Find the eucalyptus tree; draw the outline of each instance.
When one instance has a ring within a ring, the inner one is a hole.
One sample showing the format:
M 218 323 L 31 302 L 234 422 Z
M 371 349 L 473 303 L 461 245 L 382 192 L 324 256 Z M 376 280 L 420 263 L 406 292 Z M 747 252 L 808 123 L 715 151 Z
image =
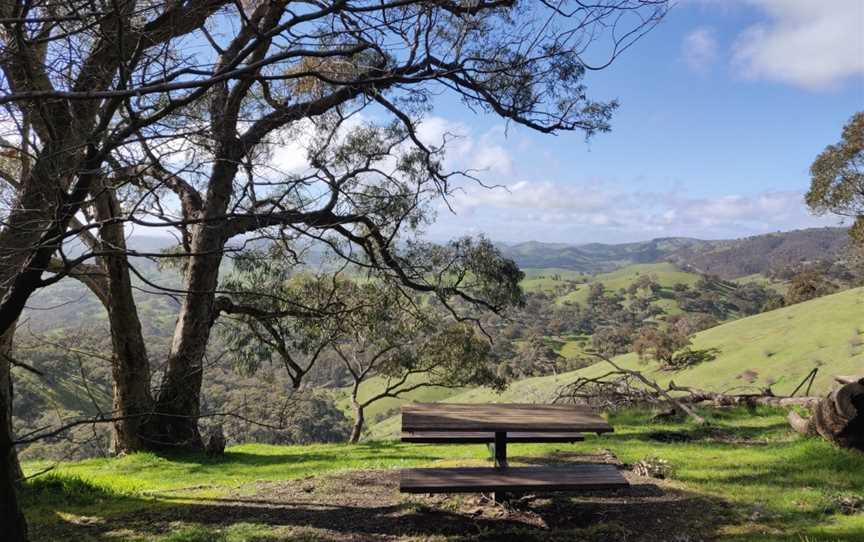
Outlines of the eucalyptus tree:
M 113 421 L 124 447 L 201 446 L 197 427 L 204 354 L 213 324 L 224 307 L 219 303 L 218 274 L 229 241 L 263 234 L 291 243 L 300 237 L 330 246 L 341 258 L 375 270 L 403 287 L 495 308 L 495 303 L 440 279 L 446 274 L 435 261 L 422 255 L 410 238 L 422 229 L 435 205 L 459 187 L 459 176 L 443 167 L 444 141 L 428 145 L 416 130 L 438 93 L 451 93 L 471 109 L 491 113 L 543 134 L 577 130 L 589 135 L 608 130 L 615 103 L 588 99 L 584 74 L 607 65 L 659 21 L 668 6 L 665 0 L 538 1 L 494 0 L 410 0 L 258 1 L 103 2 L 92 0 L 16 2 L 0 1 L 0 103 L 15 134 L 7 146 L 29 165 L 4 216 L 0 244 L 0 333 L 10 332 L 32 292 L 101 257 L 108 296 L 119 386 Z M 170 255 L 151 255 L 182 260 L 181 308 L 160 388 L 148 398 L 149 376 L 127 273 L 135 274 L 117 224 L 177 230 L 179 248 Z M 287 139 L 305 142 L 307 163 L 302 172 L 278 171 L 270 157 Z M 13 539 L 26 536 L 8 475 L 0 484 L 14 526 Z M 0 360 L 0 413 L 5 420 L 11 407 L 8 359 Z M 64 242 L 97 233 L 85 255 L 63 255 Z M 4 473 L 13 451 L 13 440 L 5 423 L 0 436 Z M 124 196 L 104 206 L 104 194 Z
M 18 175 L 1 175 L 11 196 L 4 200 L 0 238 L 0 329 L 4 351 L 0 359 L 0 464 L 0 497 L 6 537 L 11 540 L 27 539 L 26 526 L 15 493 L 14 439 L 8 423 L 12 402 L 9 349 L 14 326 L 32 292 L 53 280 L 43 278 L 71 225 L 76 230 L 75 217 L 96 188 L 95 180 L 105 175 L 105 159 L 144 127 L 153 124 L 206 93 L 206 87 L 184 89 L 168 99 L 162 89 L 188 67 L 188 58 L 177 57 L 174 45 L 179 38 L 201 31 L 204 22 L 228 2 L 211 1 L 159 3 L 122 1 L 110 3 L 82 1 L 64 2 L 20 2 L 0 1 L 0 103 L 4 110 L 0 121 L 5 137 L 0 142 L 5 156 L 18 163 Z M 63 271 L 72 270 L 77 262 L 65 261 Z
M 229 40 L 213 36 L 216 69 L 233 64 L 249 71 L 242 79 L 217 81 L 201 108 L 186 111 L 194 125 L 209 128 L 186 139 L 205 169 L 167 187 L 183 205 L 176 217 L 165 217 L 164 205 L 153 204 L 158 216 L 149 222 L 179 225 L 185 261 L 185 294 L 155 409 L 161 422 L 153 440 L 195 447 L 200 440 L 197 430 L 204 354 L 213 322 L 221 310 L 217 298 L 218 272 L 228 241 L 263 234 L 291 243 L 300 238 L 325 243 L 343 259 L 371 269 L 406 288 L 437 294 L 442 301 L 454 296 L 495 309 L 495 304 L 445 281 L 437 262 L 426 258 L 411 241 L 427 222 L 437 199 L 446 198 L 459 186 L 459 174 L 443 167 L 444 142 L 430 144 L 419 138 L 417 129 L 437 92 L 452 92 L 469 107 L 495 113 L 514 123 L 546 133 L 579 129 L 589 135 L 606 130 L 614 105 L 588 99 L 582 79 L 589 68 L 584 54 L 606 23 L 636 17 L 611 55 L 656 21 L 666 4 L 655 2 L 610 2 L 593 5 L 535 2 L 399 2 L 310 2 L 300 9 L 287 2 L 263 2 L 250 9 Z M 299 171 L 279 171 L 269 159 L 286 138 L 305 138 L 306 166 Z
M 470 5 L 403 1 L 391 3 L 342 2 L 310 5 L 297 13 L 278 1 L 247 6 L 235 32 L 207 33 L 215 64 L 207 97 L 172 117 L 184 119 L 186 130 L 177 130 L 177 123 L 145 129 L 137 141 L 145 158 L 154 158 L 148 174 L 129 181 L 140 189 L 139 203 L 126 216 L 131 223 L 176 228 L 180 244 L 173 257 L 183 258 L 182 303 L 170 354 L 143 440 L 147 446 L 201 446 L 197 428 L 204 354 L 214 320 L 232 307 L 219 303 L 217 283 L 220 265 L 230 242 L 264 234 L 289 244 L 305 239 L 324 244 L 346 261 L 374 270 L 407 288 L 437 294 L 442 301 L 454 296 L 494 309 L 494 304 L 442 280 L 437 261 L 424 257 L 425 246 L 411 241 L 427 222 L 434 205 L 459 187 L 460 175 L 443 168 L 444 141 L 431 146 L 420 139 L 417 128 L 437 91 L 452 91 L 470 107 L 485 109 L 540 132 L 580 130 L 589 135 L 606 130 L 614 104 L 588 100 L 583 83 L 589 48 L 609 21 L 633 23 L 614 43 L 610 57 L 658 20 L 665 6 L 662 2 L 614 2 L 561 10 L 545 3 L 485 2 Z M 304 139 L 307 163 L 301 171 L 280 171 L 271 159 L 287 138 Z M 236 79 L 219 76 L 221 66 L 231 66 L 243 74 Z M 153 141 L 171 140 L 158 147 Z
M 340 333 L 338 321 L 348 311 L 355 307 L 356 300 L 346 299 L 344 281 L 351 280 L 337 270 L 333 274 L 307 271 L 298 272 L 286 264 L 283 255 L 253 251 L 235 259 L 234 270 L 222 281 L 221 288 L 232 293 L 219 298 L 221 305 L 232 313 L 230 318 L 223 320 L 219 328 L 221 337 L 235 369 L 242 374 L 254 374 L 263 366 L 281 366 L 286 373 L 294 390 L 299 390 L 307 384 L 306 380 L 320 360 L 324 360 Z
M 853 219 L 850 234 L 857 245 L 864 247 L 864 112 L 857 112 L 843 128 L 841 140 L 837 143 L 827 146 L 810 166 L 811 186 L 806 196 L 806 202 L 813 211 L 822 214 L 829 212 Z
M 334 359 L 342 365 L 350 383 L 348 393 L 354 417 L 350 441 L 358 442 L 364 426 L 366 408 L 382 399 L 398 397 L 424 387 L 457 387 L 469 385 L 485 385 L 501 389 L 504 383 L 495 370 L 490 342 L 471 322 L 461 321 L 432 297 L 413 294 L 382 278 L 336 272 L 332 275 L 291 274 L 289 270 L 266 258 L 242 259 L 238 270 L 228 276 L 222 286 L 233 289 L 229 300 L 244 308 L 220 326 L 225 345 L 239 370 L 253 373 L 263 365 L 282 365 L 296 391 L 304 386 L 306 377 L 321 361 Z M 499 290 L 488 297 L 499 297 L 509 307 L 521 302 L 518 284 L 521 274 L 514 269 L 509 280 L 502 280 L 490 286 Z

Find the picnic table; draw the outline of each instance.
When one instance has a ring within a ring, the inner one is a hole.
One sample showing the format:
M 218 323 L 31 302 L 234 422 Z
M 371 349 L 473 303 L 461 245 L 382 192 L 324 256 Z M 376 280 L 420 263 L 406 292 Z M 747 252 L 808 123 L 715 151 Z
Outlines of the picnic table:
M 494 467 L 405 469 L 401 472 L 400 491 L 410 493 L 493 492 L 496 501 L 505 501 L 507 492 L 534 491 L 554 491 L 627 487 L 627 482 L 613 465 L 590 463 L 571 463 L 564 467 L 509 467 L 507 460 L 507 442 L 576 442 L 584 439 L 583 433 L 590 432 L 600 434 L 612 432 L 613 428 L 602 418 L 588 408 L 573 405 L 523 404 L 507 404 L 410 403 L 402 406 L 402 440 L 406 442 L 431 443 L 487 443 L 493 451 Z

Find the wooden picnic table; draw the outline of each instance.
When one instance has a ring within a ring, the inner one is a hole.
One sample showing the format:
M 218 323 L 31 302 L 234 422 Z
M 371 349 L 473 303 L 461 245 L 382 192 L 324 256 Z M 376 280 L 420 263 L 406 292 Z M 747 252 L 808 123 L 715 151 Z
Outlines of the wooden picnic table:
M 456 469 L 410 469 L 403 471 L 400 489 L 406 492 L 448 492 L 494 490 L 496 500 L 503 500 L 503 491 L 533 490 L 592 489 L 627 486 L 626 481 L 612 465 L 575 465 L 568 471 L 546 467 L 510 468 L 507 462 L 508 434 L 512 434 L 517 442 L 570 442 L 582 440 L 582 432 L 602 434 L 614 431 L 608 422 L 586 407 L 566 405 L 494 403 L 490 404 L 428 403 L 410 403 L 402 406 L 402 422 L 403 440 L 407 442 L 437 442 L 444 443 L 489 442 L 493 452 L 494 468 Z
M 567 405 L 495 403 L 488 404 L 434 403 L 413 403 L 402 406 L 402 432 L 409 433 L 443 432 L 454 434 L 453 439 L 459 439 L 459 433 L 487 432 L 495 434 L 493 443 L 495 467 L 507 467 L 507 434 L 524 432 L 537 433 L 574 433 L 591 432 L 599 434 L 614 431 L 608 422 L 586 407 Z

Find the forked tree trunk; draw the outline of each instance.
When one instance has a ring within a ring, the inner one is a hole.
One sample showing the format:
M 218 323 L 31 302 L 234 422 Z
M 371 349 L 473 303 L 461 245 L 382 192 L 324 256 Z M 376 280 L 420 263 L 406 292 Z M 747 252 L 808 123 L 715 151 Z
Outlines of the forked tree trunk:
M 840 386 L 836 388 L 814 406 L 811 418 L 803 418 L 794 411 L 789 413 L 788 420 L 793 429 L 803 434 L 818 435 L 842 447 L 856 449 L 864 451 L 864 377 L 859 380 L 842 381 Z
M 212 258 L 193 257 L 188 262 L 186 287 L 188 292 L 181 305 L 172 344 L 156 406 L 154 440 L 156 449 L 182 448 L 192 450 L 203 450 L 203 443 L 198 426 L 204 357 L 212 323 L 213 293 L 217 285 L 219 259 L 211 263 Z M 192 245 L 194 252 L 202 245 L 199 241 Z

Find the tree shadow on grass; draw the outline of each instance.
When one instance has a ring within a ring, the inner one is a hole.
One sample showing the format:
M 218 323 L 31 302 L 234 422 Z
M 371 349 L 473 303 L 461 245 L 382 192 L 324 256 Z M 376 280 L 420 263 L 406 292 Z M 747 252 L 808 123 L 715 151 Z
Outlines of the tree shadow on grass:
M 664 430 L 662 425 L 657 426 L 655 431 L 646 432 L 605 434 L 600 439 L 614 442 L 621 441 L 639 441 L 660 444 L 674 444 L 690 442 L 742 445 L 759 445 L 774 444 L 769 437 L 776 436 L 778 430 L 790 429 L 787 422 L 778 422 L 768 425 L 755 427 L 745 426 L 733 427 L 720 425 L 688 428 L 675 427 L 674 429 Z M 663 438 L 668 435 L 668 439 Z
M 255 483 L 225 497 L 206 498 L 160 495 L 155 500 L 114 494 L 102 494 L 94 487 L 88 507 L 86 499 L 73 505 L 54 499 L 51 506 L 58 513 L 55 521 L 33 526 L 33 540 L 114 540 L 128 533 L 150 540 L 169 535 L 180 526 L 199 526 L 216 532 L 243 524 L 262 525 L 274 532 L 274 539 L 351 540 L 385 540 L 444 537 L 459 540 L 543 540 L 652 541 L 670 540 L 676 533 L 690 533 L 693 540 L 711 536 L 717 522 L 704 519 L 722 517 L 726 506 L 719 500 L 683 491 L 661 489 L 652 484 L 638 483 L 625 490 L 516 496 L 505 508 L 479 495 L 404 496 L 399 493 L 397 471 L 353 471 L 337 475 L 301 480 Z M 117 513 L 100 506 L 99 499 L 107 498 L 124 511 Z
M 179 454 L 163 453 L 158 456 L 176 463 L 205 467 L 233 465 L 240 467 L 263 467 L 281 465 L 291 466 L 303 464 L 320 463 L 337 464 L 345 459 L 350 452 L 350 458 L 356 462 L 369 461 L 392 461 L 397 462 L 430 460 L 430 456 L 426 455 L 412 454 L 407 450 L 396 449 L 391 445 L 370 443 L 354 445 L 349 449 L 336 448 L 328 452 L 278 453 L 271 454 L 226 450 L 222 456 L 210 457 L 203 453 L 189 453 Z
M 250 482 L 236 488 L 222 487 L 225 495 L 203 498 L 183 491 L 133 496 L 117 493 L 79 478 L 54 474 L 33 480 L 24 493 L 25 503 L 44 521 L 32 523 L 34 541 L 62 540 L 101 541 L 126 539 L 128 533 L 149 540 L 160 540 L 182 525 L 211 530 L 204 540 L 221 540 L 213 533 L 251 523 L 273 532 L 272 540 L 385 540 L 444 537 L 459 540 L 550 540 L 655 541 L 680 539 L 709 540 L 722 535 L 722 540 L 800 540 L 802 536 L 827 525 L 834 519 L 816 506 L 783 509 L 779 515 L 765 514 L 753 519 L 746 505 L 732 506 L 720 499 L 631 476 L 630 489 L 579 494 L 556 493 L 522 496 L 503 508 L 476 495 L 403 496 L 398 491 L 398 470 L 360 470 L 288 480 Z M 778 448 L 777 462 L 759 465 L 759 469 L 718 466 L 713 482 L 751 492 L 763 485 L 824 488 L 841 479 L 843 491 L 864 493 L 864 456 L 833 452 L 819 441 L 797 441 Z M 338 462 L 338 449 L 331 453 L 261 455 L 232 452 L 228 462 L 252 466 L 285 464 L 287 473 L 296 470 L 301 462 Z M 604 461 L 603 453 L 595 456 L 564 452 L 545 457 L 511 457 L 514 463 L 554 464 L 582 459 Z M 829 539 L 847 542 L 864 540 L 864 533 L 832 532 Z M 366 445 L 367 450 L 376 459 L 395 451 L 390 445 Z M 202 465 L 219 466 L 218 460 L 205 460 Z

